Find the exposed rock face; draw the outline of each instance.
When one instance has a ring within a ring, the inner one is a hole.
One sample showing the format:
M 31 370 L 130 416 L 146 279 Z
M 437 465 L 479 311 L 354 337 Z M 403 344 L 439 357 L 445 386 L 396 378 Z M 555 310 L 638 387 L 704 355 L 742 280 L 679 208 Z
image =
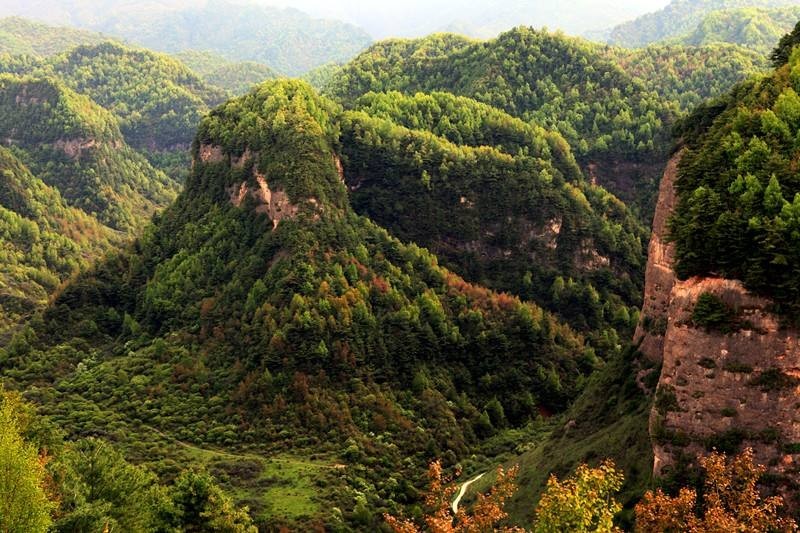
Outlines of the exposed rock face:
M 237 207 L 240 207 L 245 198 L 249 195 L 256 199 L 258 205 L 255 210 L 260 213 L 265 213 L 273 221 L 273 230 L 277 228 L 281 220 L 295 218 L 300 208 L 290 202 L 287 194 L 283 191 L 279 189 L 271 190 L 264 176 L 256 171 L 254 172 L 258 187 L 250 187 L 245 181 L 238 186 L 231 187 L 229 191 L 231 203 Z M 313 199 L 309 202 L 317 203 Z
M 662 183 L 650 249 L 642 321 L 636 333 L 637 340 L 642 340 L 641 349 L 647 357 L 662 364 L 655 404 L 650 419 L 650 431 L 654 444 L 654 473 L 659 476 L 683 454 L 691 458 L 707 453 L 710 446 L 722 446 L 725 442 L 753 446 L 758 462 L 767 466 L 770 473 L 785 476 L 795 482 L 800 481 L 800 452 L 800 427 L 799 397 L 800 391 L 800 344 L 797 330 L 781 328 L 779 318 L 770 312 L 771 301 L 750 294 L 739 281 L 719 278 L 694 278 L 680 282 L 673 273 L 674 248 L 664 241 L 667 220 L 676 204 L 674 185 L 680 152 L 668 164 Z M 736 316 L 727 332 L 696 327 L 692 320 L 692 313 L 700 296 L 706 292 L 718 297 Z
M 204 163 L 217 163 L 223 161 L 224 158 L 222 146 L 203 144 L 199 148 L 199 156 L 200 160 Z
M 675 154 L 667 164 L 660 186 L 659 195 L 654 217 L 652 234 L 649 246 L 645 278 L 644 298 L 641 315 L 642 319 L 637 327 L 634 338 L 635 342 L 641 341 L 640 351 L 656 363 L 662 360 L 664 333 L 666 332 L 670 295 L 677 278 L 673 270 L 674 256 L 674 245 L 667 242 L 668 229 L 667 223 L 676 203 L 675 183 L 677 176 L 678 165 L 683 151 Z

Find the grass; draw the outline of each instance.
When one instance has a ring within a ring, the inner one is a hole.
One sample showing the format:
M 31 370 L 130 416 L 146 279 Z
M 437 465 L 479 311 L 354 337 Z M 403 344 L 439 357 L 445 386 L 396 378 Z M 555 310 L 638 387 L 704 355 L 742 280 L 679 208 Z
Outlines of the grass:
M 332 463 L 286 455 L 264 456 L 252 453 L 236 453 L 197 446 L 176 440 L 181 449 L 180 454 L 186 463 L 200 465 L 208 469 L 233 496 L 239 504 L 247 505 L 256 519 L 276 519 L 292 520 L 311 517 L 320 513 L 323 509 L 317 496 L 322 491 L 321 486 L 331 485 L 331 475 L 337 468 Z

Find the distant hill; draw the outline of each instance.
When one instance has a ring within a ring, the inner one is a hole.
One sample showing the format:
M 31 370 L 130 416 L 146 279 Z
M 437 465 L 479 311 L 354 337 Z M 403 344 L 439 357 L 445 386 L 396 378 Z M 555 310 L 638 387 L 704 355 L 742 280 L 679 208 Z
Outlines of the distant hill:
M 63 52 L 78 45 L 87 44 L 95 44 L 108 40 L 106 36 L 93 32 L 66 27 L 55 27 L 17 17 L 0 18 L 0 53 L 19 55 L 48 56 Z
M 99 22 L 92 27 L 152 49 L 171 53 L 186 50 L 211 50 L 231 60 L 260 62 L 286 75 L 297 75 L 323 64 L 348 60 L 369 44 L 372 40 L 367 33 L 352 25 L 332 20 L 315 19 L 297 10 L 253 5 L 243 5 L 213 2 L 201 7 L 163 12 L 143 11 L 110 18 Z
M 790 31 L 800 18 L 800 5 L 773 9 L 753 8 L 728 9 L 710 12 L 692 32 L 676 39 L 678 43 L 696 46 L 724 42 L 738 44 L 765 54 L 772 50 L 781 37 Z
M 209 84 L 223 89 L 234 95 L 242 95 L 255 85 L 269 79 L 277 77 L 276 72 L 264 64 L 251 61 L 232 62 L 226 59 L 220 55 L 212 52 L 204 51 L 186 50 L 173 55 Z
M 629 47 L 640 47 L 648 44 L 681 37 L 693 33 L 703 22 L 706 16 L 712 12 L 726 9 L 759 7 L 760 8 L 771 8 L 800 5 L 800 0 L 673 0 L 669 5 L 659 11 L 644 15 L 634 20 L 614 27 L 607 41 L 612 44 Z M 711 22 L 708 27 L 720 29 L 720 22 Z M 704 41 L 701 36 L 696 44 L 703 44 L 710 41 Z M 754 29 L 749 29 L 744 33 L 750 33 Z M 763 29 L 759 28 L 757 33 L 762 33 Z

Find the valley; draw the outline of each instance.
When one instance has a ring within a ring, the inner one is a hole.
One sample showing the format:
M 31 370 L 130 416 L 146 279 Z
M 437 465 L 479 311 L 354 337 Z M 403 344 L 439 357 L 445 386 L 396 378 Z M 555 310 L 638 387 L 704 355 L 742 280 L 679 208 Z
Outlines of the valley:
M 792 1 L 675 0 L 662 9 L 608 30 L 599 42 L 521 25 L 482 40 L 451 33 L 377 40 L 356 25 L 264 4 L 108 2 L 108 9 L 92 17 L 81 0 L 60 4 L 70 23 L 54 25 L 22 18 L 46 3 L 0 5 L 0 40 L 0 472 L 0 531 L 228 531 L 720 531 L 794 531 L 800 518 L 797 319 L 800 253 L 800 8 Z

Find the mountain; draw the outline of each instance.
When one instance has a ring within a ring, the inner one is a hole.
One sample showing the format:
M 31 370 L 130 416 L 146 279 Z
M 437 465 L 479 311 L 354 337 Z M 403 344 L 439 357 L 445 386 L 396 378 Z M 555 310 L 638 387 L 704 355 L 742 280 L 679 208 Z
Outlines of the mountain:
M 154 169 L 145 158 L 127 146 L 114 116 L 84 96 L 76 94 L 53 79 L 0 75 L 0 135 L 5 145 L 13 147 L 20 158 L 37 177 L 58 190 L 68 204 L 95 216 L 103 223 L 116 230 L 131 231 L 142 227 L 153 212 L 173 200 L 177 184 L 161 172 Z
M 735 43 L 758 51 L 765 54 L 771 50 L 781 37 L 792 29 L 800 16 L 800 5 L 782 8 L 768 9 L 751 8 L 731 9 L 711 12 L 703 19 L 694 31 L 678 39 L 681 43 L 695 46 L 721 42 Z
M 88 45 L 95 44 L 108 40 L 105 36 L 88 31 L 65 27 L 54 27 L 17 17 L 0 18 L 0 53 L 6 53 L 17 55 L 49 56 L 63 52 L 76 46 L 84 44 Z
M 565 138 L 588 177 L 648 214 L 656 183 L 666 161 L 672 123 L 688 106 L 701 100 L 701 95 L 714 96 L 764 65 L 764 60 L 747 51 L 718 47 L 694 51 L 683 48 L 637 55 L 633 52 L 597 45 L 583 40 L 526 28 L 518 28 L 489 41 L 474 41 L 454 35 L 442 34 L 415 40 L 388 40 L 376 44 L 334 74 L 325 91 L 349 107 L 366 92 L 399 91 L 405 93 L 444 91 L 472 98 L 500 109 L 514 116 L 558 132 Z M 720 82 L 707 83 L 708 70 L 689 70 L 690 65 L 706 65 L 720 67 Z
M 159 471 L 169 467 L 169 459 L 185 459 L 182 446 L 164 445 L 178 439 L 205 458 L 218 446 L 242 451 L 229 459 L 228 482 L 253 500 L 250 506 L 263 524 L 309 524 L 308 518 L 370 529 L 381 513 L 416 498 L 414 487 L 405 480 L 417 478 L 431 457 L 445 457 L 453 464 L 499 428 L 522 426 L 541 412 L 561 411 L 580 387 L 581 376 L 600 363 L 578 335 L 536 305 L 468 283 L 438 265 L 436 257 L 415 245 L 403 244 L 369 220 L 354 213 L 337 166 L 341 110 L 300 81 L 276 81 L 216 109 L 201 124 L 194 146 L 194 166 L 184 191 L 130 249 L 99 264 L 65 287 L 48 309 L 1 356 L 4 383 L 23 390 L 73 436 L 92 434 L 111 423 L 122 446 L 134 457 L 148 449 L 143 459 Z M 311 457 L 307 469 L 338 471 L 330 465 L 347 465 L 311 498 L 305 473 L 289 481 L 301 508 L 281 509 L 243 469 L 247 461 L 258 475 L 267 460 L 289 462 L 300 454 Z
M 250 61 L 232 62 L 217 54 L 210 52 L 191 51 L 187 50 L 173 55 L 210 85 L 221 88 L 234 95 L 240 95 L 246 93 L 254 86 L 266 80 L 276 78 L 277 74 L 271 69 L 265 65 Z
M 283 74 L 298 75 L 323 64 L 348 60 L 371 42 L 370 35 L 356 26 L 328 18 L 315 18 L 296 9 L 270 7 L 251 2 L 189 2 L 181 0 L 157 0 L 144 3 L 125 0 L 104 0 L 98 2 L 83 0 L 64 0 L 55 4 L 45 0 L 26 2 L 8 0 L 0 6 L 0 15 L 13 15 L 39 19 L 50 24 L 69 25 L 122 38 L 132 43 L 163 52 L 173 53 L 188 50 L 206 50 L 218 53 L 232 61 L 252 61 L 262 63 Z
M 222 91 L 209 86 L 183 64 L 165 55 L 107 42 L 98 45 L 77 47 L 66 53 L 52 58 L 46 67 L 73 89 L 88 96 L 117 116 L 126 139 L 133 146 L 154 151 L 167 151 L 181 147 L 186 148 L 191 142 L 193 131 L 209 107 L 221 102 L 225 96 Z
M 740 8 L 772 8 L 799 5 L 798 0 L 674 0 L 660 11 L 644 15 L 634 20 L 621 24 L 613 29 L 608 40 L 610 44 L 629 47 L 640 47 L 648 44 L 692 34 L 707 28 L 709 32 L 723 24 L 729 24 L 736 20 L 748 15 L 748 11 L 741 11 L 733 15 L 724 13 L 712 15 L 710 19 L 705 19 L 711 12 Z M 759 26 L 757 19 L 747 22 L 756 28 L 744 25 L 742 38 L 747 42 L 753 38 L 750 34 L 755 31 L 764 34 L 765 29 Z M 699 35 L 687 38 L 699 40 L 698 44 L 705 42 Z M 749 15 L 759 14 L 750 11 Z M 763 37 L 757 37 L 757 42 Z

